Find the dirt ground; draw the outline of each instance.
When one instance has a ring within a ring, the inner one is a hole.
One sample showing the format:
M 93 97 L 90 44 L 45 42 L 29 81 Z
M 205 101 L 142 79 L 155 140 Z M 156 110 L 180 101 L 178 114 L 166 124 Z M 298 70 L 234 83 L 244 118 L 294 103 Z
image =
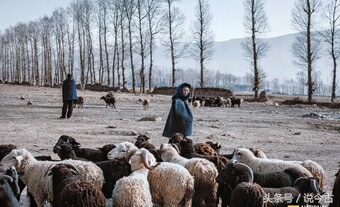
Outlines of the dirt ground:
M 133 142 L 138 134 L 145 134 L 150 137 L 150 142 L 157 146 L 169 140 L 161 136 L 171 103 L 171 97 L 162 95 L 130 94 L 116 93 L 116 109 L 105 107 L 104 101 L 99 99 L 107 92 L 78 91 L 78 96 L 84 96 L 84 108 L 75 108 L 73 115 L 70 119 L 60 119 L 62 106 L 61 89 L 53 88 L 8 85 L 0 84 L 0 144 L 13 144 L 27 149 L 34 155 L 50 155 L 55 159 L 60 159 L 52 151 L 53 146 L 61 135 L 71 135 L 84 147 L 95 148 L 111 143 L 115 144 L 125 141 Z M 287 97 L 271 96 L 266 103 L 245 102 L 238 108 L 208 107 L 201 107 L 193 111 L 194 117 L 194 133 L 190 138 L 197 142 L 213 141 L 222 143 L 224 153 L 232 153 L 236 147 L 256 147 L 264 151 L 268 158 L 274 158 L 288 160 L 305 160 L 310 159 L 316 161 L 324 168 L 326 176 L 326 191 L 331 193 L 336 171 L 339 169 L 340 145 L 340 109 L 321 108 L 314 105 L 297 105 L 289 106 L 285 105 L 275 106 L 274 101 L 281 101 Z M 142 103 L 138 100 L 146 98 L 151 100 L 149 110 L 143 110 Z M 139 121 L 145 117 L 159 118 L 154 121 Z M 326 118 L 312 116 L 302 117 L 311 114 L 323 114 Z M 21 206 L 26 206 L 24 198 Z M 29 100 L 33 105 L 26 105 Z

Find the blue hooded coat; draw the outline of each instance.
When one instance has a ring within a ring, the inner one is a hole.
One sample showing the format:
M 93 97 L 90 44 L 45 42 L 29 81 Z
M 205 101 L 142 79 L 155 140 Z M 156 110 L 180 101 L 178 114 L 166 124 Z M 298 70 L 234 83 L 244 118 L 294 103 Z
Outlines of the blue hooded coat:
M 64 80 L 63 82 L 62 91 L 63 101 L 66 101 L 77 100 L 77 90 L 75 82 L 75 81 L 71 76 Z
M 187 103 L 188 97 L 189 99 L 190 94 L 187 95 L 189 96 L 184 96 L 182 92 L 182 88 L 185 86 L 191 88 L 190 84 L 186 83 L 181 83 L 178 87 L 175 94 L 173 95 L 171 108 L 169 113 L 167 119 L 162 135 L 165 137 L 171 137 L 176 133 L 180 133 L 184 135 L 186 137 L 192 135 L 193 123 L 193 116 L 191 111 Z

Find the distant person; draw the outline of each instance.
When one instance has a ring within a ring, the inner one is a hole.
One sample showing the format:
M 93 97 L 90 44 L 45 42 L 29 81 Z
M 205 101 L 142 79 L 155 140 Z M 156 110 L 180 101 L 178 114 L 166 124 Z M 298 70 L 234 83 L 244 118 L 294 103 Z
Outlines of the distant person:
M 193 116 L 187 102 L 188 98 L 189 98 L 191 85 L 187 83 L 183 83 L 178 86 L 178 87 L 175 93 L 172 98 L 172 103 L 170 111 L 168 115 L 164 130 L 162 135 L 166 137 L 171 137 L 176 133 L 180 133 L 184 135 L 184 137 L 186 137 L 192 135 L 193 123 Z
M 62 90 L 63 104 L 62 111 L 62 115 L 60 118 L 69 118 L 73 115 L 72 114 L 74 106 L 74 101 L 78 100 L 77 99 L 77 91 L 75 81 L 72 76 L 72 74 L 67 74 L 67 79 L 63 81 Z
M 108 94 L 107 92 L 106 99 L 110 99 L 114 98 L 113 90 L 112 92 L 111 90 Z

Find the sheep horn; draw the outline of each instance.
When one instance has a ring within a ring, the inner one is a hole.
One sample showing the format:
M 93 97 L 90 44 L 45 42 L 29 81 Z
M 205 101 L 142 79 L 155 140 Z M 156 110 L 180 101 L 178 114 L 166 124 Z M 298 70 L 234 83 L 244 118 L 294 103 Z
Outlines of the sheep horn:
M 313 178 L 311 179 L 310 180 L 310 184 L 312 191 L 315 195 L 319 194 L 322 195 L 326 192 L 322 191 L 321 190 L 319 186 L 317 181 Z
M 80 173 L 76 167 L 71 164 L 63 164 L 68 168 L 69 168 L 72 173 L 72 174 L 77 175 Z
M 155 164 L 157 165 L 152 166 L 151 167 L 147 161 L 147 152 L 148 151 L 144 150 L 141 155 L 142 162 L 145 167 L 146 168 L 150 170 L 152 170 L 160 164 L 160 163 Z
M 51 170 L 54 166 L 55 165 L 50 165 L 48 169 L 47 169 L 45 174 L 44 175 L 45 178 L 47 175 L 50 175 Z
M 245 182 L 253 183 L 254 178 L 252 169 L 248 166 L 242 163 L 234 163 L 234 168 L 240 170 L 244 171 L 246 173 L 247 177 L 248 180 L 243 181 Z
M 172 143 L 171 144 L 176 150 L 180 155 L 180 151 L 177 145 Z
M 13 182 L 13 178 L 9 176 L 4 174 L 0 174 L 0 181 L 4 179 L 6 179 L 10 182 Z
M 297 179 L 294 181 L 294 182 L 293 186 L 297 186 L 303 181 L 309 178 L 305 177 L 301 177 Z

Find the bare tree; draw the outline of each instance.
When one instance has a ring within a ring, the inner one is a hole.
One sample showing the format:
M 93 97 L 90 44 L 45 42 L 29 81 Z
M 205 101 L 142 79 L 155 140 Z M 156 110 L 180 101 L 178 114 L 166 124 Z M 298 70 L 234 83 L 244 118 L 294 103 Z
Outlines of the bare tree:
M 132 92 L 135 92 L 135 87 L 136 87 L 134 62 L 133 53 L 133 44 L 134 46 L 133 37 L 133 19 L 134 13 L 136 9 L 136 0 L 123 0 L 123 7 L 122 7 L 125 13 L 124 14 L 126 18 L 127 22 L 127 26 L 129 41 L 129 47 L 130 63 L 132 82 Z
M 53 30 L 53 31 L 55 38 L 55 45 L 57 59 L 56 60 L 54 83 L 61 83 L 66 75 L 67 74 L 66 67 L 66 61 L 65 63 L 66 56 L 66 37 L 67 31 L 69 28 L 67 20 L 66 11 L 62 8 L 58 8 L 60 9 L 55 10 L 52 15 L 52 21 L 54 25 Z
M 136 3 L 136 10 L 137 24 L 138 36 L 137 40 L 139 44 L 139 49 L 138 47 L 140 58 L 141 63 L 139 77 L 140 75 L 140 92 L 144 93 L 145 91 L 145 80 L 146 82 L 145 75 L 145 59 L 147 55 L 146 48 L 147 48 L 146 35 L 147 28 L 146 24 L 148 9 L 147 5 L 141 0 L 137 0 Z
M 205 68 L 205 64 L 207 60 L 211 59 L 213 54 L 214 40 L 214 36 L 210 28 L 212 20 L 212 17 L 210 13 L 210 5 L 208 0 L 197 0 L 197 4 L 195 10 L 195 20 L 192 28 L 191 29 L 193 43 L 191 49 L 191 54 L 194 59 L 199 62 L 200 70 L 200 87 L 205 87 L 204 76 Z
M 120 28 L 123 27 L 121 18 L 123 18 L 123 15 L 121 15 L 121 8 L 120 10 L 121 4 L 121 0 L 111 0 L 108 5 L 109 7 L 109 13 L 108 15 L 110 19 L 111 25 L 112 23 L 113 42 L 112 63 L 112 85 L 114 88 L 115 84 L 115 72 L 117 72 L 117 86 L 119 87 L 121 86 L 120 77 L 120 72 L 119 68 L 120 64 L 119 55 L 119 42 Z
M 331 0 L 325 6 L 325 11 L 323 17 L 324 20 L 328 22 L 328 28 L 326 29 L 321 30 L 321 35 L 326 43 L 329 45 L 327 51 L 332 60 L 333 65 L 332 78 L 332 83 L 331 102 L 334 102 L 336 97 L 337 81 L 336 75 L 337 73 L 337 64 L 339 57 L 340 52 L 339 48 L 340 40 L 340 2 L 337 0 Z
M 258 98 L 258 91 L 260 88 L 261 83 L 265 76 L 264 72 L 260 69 L 259 64 L 259 60 L 266 55 L 266 53 L 269 49 L 269 43 L 259 37 L 263 34 L 269 31 L 269 26 L 267 22 L 267 18 L 266 13 L 264 9 L 264 0 L 244 0 L 243 4 L 244 4 L 245 13 L 244 20 L 243 25 L 244 23 L 245 32 L 251 36 L 246 38 L 245 37 L 245 41 L 241 43 L 243 48 L 246 60 L 249 60 L 252 66 L 253 72 L 253 84 L 254 98 Z
M 160 14 L 161 16 L 161 0 L 147 0 L 147 6 L 148 10 L 147 14 L 149 42 L 149 75 L 148 79 L 149 85 L 149 89 L 151 92 L 152 84 L 153 64 L 153 59 L 154 41 L 155 37 L 162 29 L 164 25 L 164 21 L 161 21 Z
M 164 0 L 167 6 L 167 10 L 164 16 L 164 20 L 167 22 L 166 31 L 165 31 L 168 35 L 168 40 L 165 40 L 163 43 L 165 46 L 168 53 L 170 53 L 172 66 L 172 87 L 176 86 L 175 85 L 176 79 L 176 62 L 179 58 L 183 57 L 186 48 L 188 44 L 187 42 L 183 40 L 184 35 L 184 31 L 182 27 L 184 23 L 185 18 L 181 11 L 177 7 L 173 6 L 173 3 L 180 0 Z
M 313 29 L 313 24 L 315 24 L 314 16 L 316 17 L 317 12 L 321 5 L 320 0 L 303 0 L 305 1 L 296 0 L 294 8 L 292 12 L 292 24 L 295 30 L 299 32 L 296 36 L 296 39 L 292 46 L 292 52 L 295 58 L 294 63 L 307 71 L 308 100 L 308 102 L 312 102 L 312 96 L 315 89 L 314 82 L 312 78 L 312 73 L 314 68 L 314 64 L 320 57 L 320 41 L 317 37 L 317 33 Z

